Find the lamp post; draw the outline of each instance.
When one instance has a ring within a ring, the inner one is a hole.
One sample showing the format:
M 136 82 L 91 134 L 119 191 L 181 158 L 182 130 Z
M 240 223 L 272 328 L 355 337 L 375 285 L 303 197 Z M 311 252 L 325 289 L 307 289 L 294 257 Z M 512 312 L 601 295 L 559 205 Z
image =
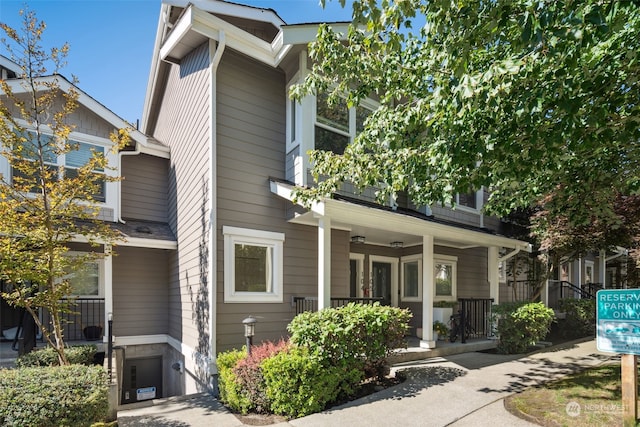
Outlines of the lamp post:
M 254 317 L 250 315 L 249 317 L 245 318 L 242 322 L 244 326 L 244 333 L 246 340 L 247 354 L 250 355 L 251 353 L 252 340 L 255 333 L 255 325 L 257 321 Z
M 113 334 L 112 330 L 113 324 L 113 316 L 112 312 L 108 312 L 108 348 L 107 352 L 108 362 L 108 372 L 109 380 L 112 381 L 112 364 L 113 342 Z

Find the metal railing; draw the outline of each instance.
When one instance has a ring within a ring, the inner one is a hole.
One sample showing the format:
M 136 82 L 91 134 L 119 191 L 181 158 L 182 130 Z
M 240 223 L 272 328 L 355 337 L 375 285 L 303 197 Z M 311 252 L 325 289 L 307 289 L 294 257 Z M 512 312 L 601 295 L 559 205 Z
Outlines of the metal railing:
M 548 306 L 554 309 L 559 309 L 559 300 L 568 298 L 579 299 L 594 299 L 598 290 L 603 288 L 601 283 L 588 283 L 581 286 L 574 285 L 570 282 L 562 280 L 550 280 L 548 290 Z
M 64 331 L 64 336 L 66 341 L 94 341 L 101 340 L 105 332 L 104 323 L 105 316 L 104 309 L 104 298 L 74 298 L 75 304 L 73 305 L 70 313 L 64 313 L 61 318 Z M 49 324 L 48 313 L 44 312 L 43 317 L 45 324 Z
M 493 299 L 491 298 L 486 299 L 466 298 L 458 298 L 458 306 L 460 318 L 460 325 L 462 325 L 461 342 L 465 343 L 468 338 L 487 338 L 491 332 L 491 318 Z
M 382 297 L 376 298 L 366 298 L 344 297 L 330 297 L 331 308 L 335 308 L 344 306 L 350 303 L 367 304 L 372 304 L 376 302 L 382 302 L 383 298 Z M 318 303 L 317 297 L 293 297 L 293 301 L 295 308 L 296 315 L 308 311 L 317 311 Z

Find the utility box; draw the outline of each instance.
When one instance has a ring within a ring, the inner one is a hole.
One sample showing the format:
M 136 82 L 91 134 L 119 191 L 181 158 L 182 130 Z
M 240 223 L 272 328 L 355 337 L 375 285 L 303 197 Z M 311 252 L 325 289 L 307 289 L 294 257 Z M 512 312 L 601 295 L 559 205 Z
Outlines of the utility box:
M 151 357 L 128 359 L 124 361 L 123 382 L 121 403 L 124 404 L 159 398 L 163 397 L 162 390 L 162 356 Z

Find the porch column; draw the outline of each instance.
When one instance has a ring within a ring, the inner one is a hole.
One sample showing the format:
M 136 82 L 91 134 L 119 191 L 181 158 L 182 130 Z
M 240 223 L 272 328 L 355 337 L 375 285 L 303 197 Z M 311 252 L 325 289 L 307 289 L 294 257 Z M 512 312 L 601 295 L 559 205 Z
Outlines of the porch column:
M 488 275 L 489 291 L 490 298 L 493 298 L 493 304 L 499 304 L 499 252 L 498 247 L 492 246 L 488 248 L 488 254 L 487 258 L 488 266 Z
M 331 306 L 330 305 L 331 273 L 331 218 L 326 216 L 319 216 L 318 221 L 318 311 Z
M 435 292 L 434 257 L 434 241 L 433 236 L 423 236 L 422 267 L 422 333 L 420 347 L 427 348 L 435 348 L 435 343 L 433 335 L 433 300 Z
M 104 292 L 105 301 L 104 302 L 104 317 L 103 324 L 108 326 L 109 313 L 113 313 L 113 278 L 112 269 L 113 263 L 111 254 L 104 256 Z M 104 330 L 103 342 L 107 342 L 108 339 L 106 327 Z M 112 249 L 109 245 L 105 245 L 105 252 L 109 251 L 109 253 Z
M 602 249 L 599 252 L 599 283 L 601 283 L 604 289 L 607 287 L 605 282 L 606 278 L 606 251 Z

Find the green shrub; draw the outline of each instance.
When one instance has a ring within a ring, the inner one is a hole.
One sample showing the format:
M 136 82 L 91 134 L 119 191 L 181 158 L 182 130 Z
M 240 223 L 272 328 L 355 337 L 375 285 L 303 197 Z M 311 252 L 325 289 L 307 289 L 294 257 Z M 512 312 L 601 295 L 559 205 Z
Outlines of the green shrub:
M 94 366 L 71 365 L 69 366 L 41 367 L 0 370 L 0 426 L 11 426 L 49 427 L 60 426 L 89 426 L 96 422 L 105 421 L 108 413 L 108 385 L 106 373 L 102 367 Z
M 545 337 L 554 319 L 554 313 L 552 309 L 548 308 L 543 303 L 506 303 L 495 306 L 493 310 L 494 314 L 498 317 L 498 332 L 499 336 L 498 351 L 509 354 L 520 353 L 526 352 L 529 348 L 537 342 Z
M 247 413 L 252 406 L 252 402 L 244 391 L 235 373 L 234 369 L 238 362 L 246 357 L 246 347 L 241 350 L 235 350 L 219 353 L 217 357 L 218 379 L 219 399 L 231 409 L 241 413 Z
M 51 347 L 44 347 L 18 357 L 15 363 L 18 368 L 33 367 L 58 366 L 58 353 Z M 65 349 L 65 354 L 68 360 L 71 364 L 92 365 L 98 348 L 94 345 L 79 345 L 70 347 Z
M 294 418 L 308 415 L 323 410 L 329 403 L 333 402 L 342 394 L 351 394 L 355 391 L 354 387 L 350 389 L 344 387 L 345 384 L 359 384 L 362 379 L 362 371 L 355 369 L 345 369 L 344 367 L 327 365 L 307 348 L 293 346 L 287 350 L 265 360 L 262 364 L 262 370 L 266 386 L 266 393 L 271 403 L 272 412 Z
M 281 340 L 277 343 L 267 341 L 256 346 L 252 346 L 251 354 L 246 357 L 239 360 L 233 369 L 242 390 L 243 394 L 247 396 L 252 405 L 249 409 L 258 413 L 265 413 L 269 411 L 269 401 L 266 392 L 266 388 L 261 365 L 264 360 L 271 357 L 276 354 L 285 350 L 289 345 L 288 341 Z
M 409 310 L 389 306 L 357 304 L 350 303 L 346 306 L 334 309 L 330 308 L 315 312 L 306 312 L 296 316 L 288 326 L 292 342 L 300 346 L 305 346 L 328 362 L 332 366 L 341 366 L 350 369 L 358 368 L 366 370 L 366 376 L 382 376 L 388 372 L 387 357 L 397 348 L 406 347 L 405 335 L 408 329 L 408 323 L 412 315 Z
M 563 336 L 570 337 L 576 337 L 595 336 L 596 326 L 596 299 L 560 299 L 559 310 L 565 313 L 565 319 L 561 323 L 561 332 Z

